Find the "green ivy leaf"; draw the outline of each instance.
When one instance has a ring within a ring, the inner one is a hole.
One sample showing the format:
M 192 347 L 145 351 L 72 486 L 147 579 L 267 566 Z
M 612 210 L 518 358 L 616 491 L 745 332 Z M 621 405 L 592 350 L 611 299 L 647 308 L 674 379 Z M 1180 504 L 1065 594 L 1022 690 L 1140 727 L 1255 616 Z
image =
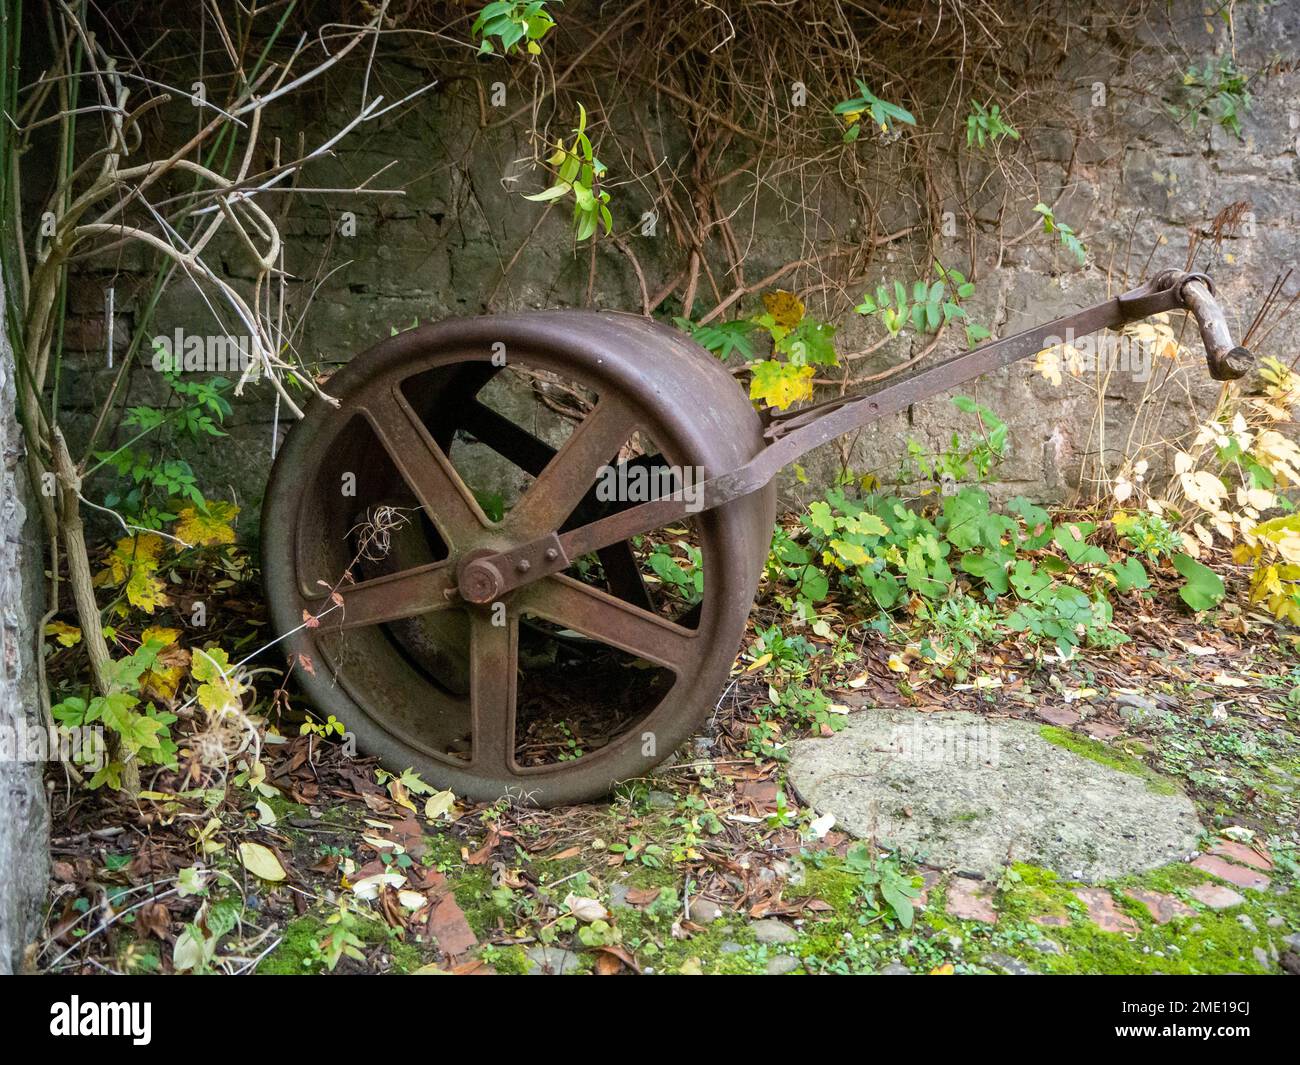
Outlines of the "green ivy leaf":
M 1150 580 L 1145 568 L 1139 560 L 1131 556 L 1121 561 L 1115 562 L 1108 567 L 1108 571 L 1115 577 L 1117 590 L 1122 593 L 1135 589 L 1144 589 L 1150 586 Z
M 1210 569 L 1187 554 L 1181 553 L 1174 556 L 1172 560 L 1174 567 L 1185 579 L 1185 583 L 1179 590 L 1180 596 L 1189 607 L 1198 612 L 1214 606 L 1224 598 L 1225 587 L 1221 578 Z

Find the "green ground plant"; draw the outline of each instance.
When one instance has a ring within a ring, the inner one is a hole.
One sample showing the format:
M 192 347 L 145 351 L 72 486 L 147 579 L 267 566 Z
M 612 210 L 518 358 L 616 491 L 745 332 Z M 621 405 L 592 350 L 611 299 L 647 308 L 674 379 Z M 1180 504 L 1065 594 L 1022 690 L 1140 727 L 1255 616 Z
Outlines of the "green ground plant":
M 960 396 L 953 402 L 976 418 L 981 432 L 972 444 L 957 434 L 938 455 L 914 445 L 901 476 L 922 476 L 921 498 L 911 501 L 876 489 L 872 478 L 851 481 L 809 504 L 795 530 L 777 528 L 767 566 L 768 581 L 787 587 L 795 622 L 811 620 L 830 602 L 839 598 L 885 616 L 901 617 L 921 634 L 918 657 L 960 680 L 978 650 L 1013 634 L 1068 659 L 1082 646 L 1111 647 L 1129 639 L 1113 625 L 1114 598 L 1150 594 L 1153 570 L 1180 577 L 1179 595 L 1194 612 L 1212 609 L 1226 591 L 1218 575 L 1183 550 L 1184 542 L 1160 515 L 1118 513 L 1112 523 L 1054 519 L 1045 509 L 1020 496 L 996 507 L 979 484 L 1007 454 L 1007 428 L 993 412 Z M 772 646 L 773 671 L 780 673 L 782 646 L 770 630 L 759 643 Z M 1114 555 L 1103 546 L 1108 535 L 1119 549 Z

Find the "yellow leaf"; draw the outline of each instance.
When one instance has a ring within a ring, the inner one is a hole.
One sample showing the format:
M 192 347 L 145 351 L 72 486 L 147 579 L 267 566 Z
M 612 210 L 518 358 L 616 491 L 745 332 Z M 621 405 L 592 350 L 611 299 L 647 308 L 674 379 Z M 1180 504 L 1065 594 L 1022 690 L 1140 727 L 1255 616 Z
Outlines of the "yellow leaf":
M 126 585 L 126 591 L 128 602 L 151 616 L 157 607 L 169 605 L 170 600 L 165 593 L 165 585 L 162 580 L 152 574 L 154 567 L 141 565 L 131 573 Z
M 201 682 L 221 680 L 228 676 L 232 667 L 227 653 L 222 648 L 214 646 L 197 650 L 194 657 L 193 674 L 195 679 Z
M 843 523 L 845 527 L 851 531 L 867 535 L 886 536 L 891 532 L 890 527 L 877 515 L 867 512 L 846 518 Z
M 1295 443 L 1275 430 L 1269 429 L 1260 433 L 1254 453 L 1255 457 L 1286 486 L 1300 481 L 1300 450 Z
M 388 789 L 390 796 L 397 804 L 410 810 L 415 813 L 417 809 L 411 800 L 407 789 L 400 780 L 395 778 L 389 782 Z
M 929 975 L 955 975 L 955 969 L 953 963 L 945 963 L 936 967 L 929 972 Z
M 424 816 L 432 822 L 444 817 L 450 817 L 455 805 L 455 797 L 451 789 L 433 793 L 426 801 L 424 809 Z
M 162 626 L 148 626 L 142 631 L 140 639 L 142 644 L 153 642 L 161 643 L 165 649 L 175 645 L 181 634 L 180 629 Z
M 215 715 L 240 709 L 242 705 L 241 695 L 247 690 L 236 675 L 225 651 L 217 647 L 194 651 L 192 662 L 192 672 L 194 679 L 200 682 L 196 695 L 198 703 L 208 714 Z
M 153 669 L 146 672 L 141 679 L 141 686 L 150 688 L 163 699 L 170 699 L 174 696 L 183 676 L 184 668 L 189 658 L 188 652 L 180 649 L 177 645 L 181 633 L 179 629 L 162 626 L 147 626 L 141 634 L 141 645 L 156 643 L 163 647 Z
M 195 506 L 188 506 L 180 510 L 174 534 L 179 538 L 194 546 L 215 546 L 235 542 L 235 534 L 231 524 L 241 510 L 236 504 L 220 501 L 209 501 L 206 514 Z
M 792 403 L 812 398 L 814 370 L 812 366 L 796 366 L 772 360 L 767 360 L 754 365 L 749 394 L 752 400 L 760 400 L 768 406 L 783 410 L 789 407 Z
M 1277 504 L 1277 498 L 1274 493 L 1266 489 L 1249 487 L 1243 485 L 1237 489 L 1237 500 L 1239 505 L 1250 507 L 1258 511 L 1268 510 Z
M 73 647 L 82 640 L 82 633 L 80 628 L 61 621 L 55 621 L 45 625 L 45 635 L 55 637 L 60 645 L 64 647 Z
M 277 882 L 285 879 L 287 874 L 275 854 L 268 848 L 260 844 L 251 842 L 241 842 L 239 846 L 239 854 L 242 863 L 247 870 L 263 880 Z
M 108 567 L 114 582 L 119 584 L 127 580 L 134 570 L 143 566 L 155 569 L 164 544 L 162 538 L 152 533 L 119 539 L 108 557 Z
M 838 539 L 833 539 L 831 545 L 840 557 L 854 566 L 861 566 L 866 565 L 871 561 L 871 557 L 861 545 Z
M 1059 387 L 1062 382 L 1059 353 L 1056 346 L 1038 351 L 1035 360 L 1035 371 L 1055 386 Z
M 175 695 L 183 676 L 183 668 L 179 665 L 172 665 L 159 668 L 145 672 L 140 685 L 150 689 L 163 699 L 168 700 L 172 699 Z
M 1073 378 L 1081 375 L 1086 361 L 1084 355 L 1073 345 L 1062 343 L 1040 351 L 1036 354 L 1035 370 L 1056 387 L 1062 382 L 1062 371 L 1068 372 Z
M 771 316 L 776 324 L 788 330 L 796 327 L 804 317 L 806 312 L 804 304 L 795 294 L 784 290 L 774 290 L 763 294 L 762 301 L 765 309 Z

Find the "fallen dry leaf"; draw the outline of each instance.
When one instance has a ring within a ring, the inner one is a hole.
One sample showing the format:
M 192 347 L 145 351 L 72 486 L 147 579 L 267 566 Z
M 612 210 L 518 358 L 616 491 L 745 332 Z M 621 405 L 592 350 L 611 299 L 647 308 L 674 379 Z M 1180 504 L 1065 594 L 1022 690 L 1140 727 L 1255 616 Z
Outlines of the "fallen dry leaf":
M 279 860 L 271 850 L 263 845 L 248 841 L 240 843 L 239 848 L 240 859 L 245 868 L 259 878 L 268 881 L 277 882 L 285 879 L 287 875 Z
M 597 920 L 606 920 L 609 916 L 609 912 L 598 900 L 569 893 L 564 900 L 564 904 L 577 918 L 585 923 L 591 923 Z
M 463 852 L 467 863 L 471 865 L 479 865 L 484 864 L 495 850 L 500 841 L 500 834 L 495 827 L 489 830 L 484 842 L 478 849 L 471 853 Z

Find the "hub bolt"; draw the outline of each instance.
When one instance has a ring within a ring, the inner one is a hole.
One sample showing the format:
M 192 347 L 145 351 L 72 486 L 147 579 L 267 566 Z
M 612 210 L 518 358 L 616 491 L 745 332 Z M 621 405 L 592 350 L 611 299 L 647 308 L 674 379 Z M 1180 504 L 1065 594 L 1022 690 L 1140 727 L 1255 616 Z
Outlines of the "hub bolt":
M 493 564 L 483 559 L 479 559 L 470 562 L 463 568 L 458 584 L 462 598 L 472 603 L 483 604 L 493 601 L 502 594 L 505 583 L 500 573 Z

